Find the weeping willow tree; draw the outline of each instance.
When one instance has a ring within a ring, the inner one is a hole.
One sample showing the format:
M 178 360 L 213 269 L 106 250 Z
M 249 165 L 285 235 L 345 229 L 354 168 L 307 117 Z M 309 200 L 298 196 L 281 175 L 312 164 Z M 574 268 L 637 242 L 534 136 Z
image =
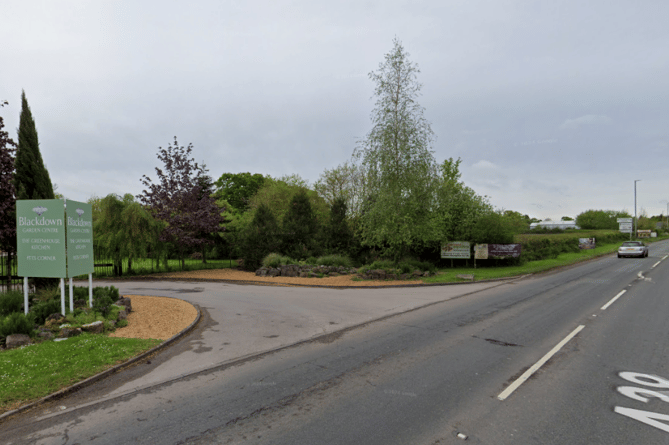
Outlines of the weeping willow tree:
M 127 271 L 132 273 L 132 259 L 150 256 L 157 258 L 163 253 L 164 245 L 157 240 L 163 228 L 163 224 L 155 219 L 140 203 L 136 202 L 130 193 L 121 198 L 113 193 L 99 200 L 99 209 L 94 226 L 96 245 L 102 249 L 102 254 L 112 261 L 114 275 L 118 276 L 122 275 L 122 261 L 127 260 Z

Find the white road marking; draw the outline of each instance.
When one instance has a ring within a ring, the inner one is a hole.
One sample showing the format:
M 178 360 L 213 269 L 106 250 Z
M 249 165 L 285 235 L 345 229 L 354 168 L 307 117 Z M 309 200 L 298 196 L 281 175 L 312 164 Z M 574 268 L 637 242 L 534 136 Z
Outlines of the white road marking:
M 661 259 L 664 260 L 668 257 L 669 257 L 669 255 L 666 255 Z
M 655 268 L 657 266 L 661 263 L 661 260 L 657 262 L 650 268 Z
M 620 292 L 607 303 L 603 306 L 602 305 L 601 310 L 605 310 L 611 305 L 627 291 L 625 290 L 623 290 Z
M 626 416 L 647 424 L 669 433 L 669 425 L 661 422 L 659 420 L 669 421 L 669 415 L 662 414 L 629 408 L 616 406 L 614 409 L 615 412 Z
M 503 401 L 507 398 L 522 384 L 526 381 L 542 366 L 553 356 L 567 343 L 581 331 L 585 326 L 581 324 L 536 363 L 524 373 L 508 387 L 503 392 L 498 395 L 498 399 Z

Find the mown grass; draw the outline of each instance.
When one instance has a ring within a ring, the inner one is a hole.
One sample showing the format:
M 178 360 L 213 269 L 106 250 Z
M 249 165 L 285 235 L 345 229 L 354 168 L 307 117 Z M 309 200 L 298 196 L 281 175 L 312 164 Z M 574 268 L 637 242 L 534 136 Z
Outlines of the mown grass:
M 558 267 L 565 266 L 587 260 L 595 257 L 612 253 L 617 251 L 620 243 L 599 246 L 594 249 L 571 253 L 563 253 L 558 255 L 557 258 L 534 261 L 529 262 L 523 265 L 500 267 L 467 267 L 451 269 L 442 269 L 434 276 L 422 279 L 425 283 L 461 282 L 465 280 L 457 278 L 457 275 L 474 275 L 476 281 L 490 279 L 494 279 L 518 276 L 547 271 Z
M 48 341 L 2 352 L 0 358 L 0 412 L 5 412 L 31 402 L 103 371 L 116 364 L 121 363 L 159 344 L 161 340 L 114 338 L 86 333 L 61 342 Z

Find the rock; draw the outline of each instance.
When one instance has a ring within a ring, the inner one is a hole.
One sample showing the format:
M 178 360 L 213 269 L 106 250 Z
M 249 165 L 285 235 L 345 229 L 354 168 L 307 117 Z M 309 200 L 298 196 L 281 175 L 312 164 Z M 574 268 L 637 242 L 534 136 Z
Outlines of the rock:
M 81 326 L 82 331 L 91 333 L 96 334 L 101 334 L 103 331 L 104 325 L 102 321 L 95 321 L 95 322 L 83 325 Z M 122 310 L 121 312 L 126 312 Z
M 82 332 L 81 328 L 65 327 L 61 330 L 62 337 L 68 338 L 80 335 Z
M 278 269 L 274 268 L 270 268 L 268 271 L 267 276 L 274 277 L 276 277 L 280 275 L 280 271 Z
M 53 339 L 53 334 L 51 331 L 47 330 L 41 330 L 38 332 L 38 336 L 42 339 L 45 340 L 49 340 Z
M 126 320 L 128 315 L 126 311 L 124 310 L 120 310 L 118 316 L 118 321 L 122 320 Z
M 58 322 L 58 323 L 65 318 L 65 316 L 59 313 L 55 313 L 50 315 L 46 318 L 45 322 L 54 321 Z
M 310 272 L 308 271 L 301 271 L 299 275 L 301 278 L 305 278 L 309 277 Z
M 423 273 L 419 270 L 414 270 L 412 274 L 414 277 L 418 277 L 422 276 Z
M 408 280 L 410 277 L 410 275 L 406 273 L 402 274 L 401 274 L 399 278 L 401 280 Z
M 130 298 L 126 297 L 122 297 L 122 298 L 115 302 L 114 304 L 118 306 L 125 306 L 127 313 L 129 313 L 132 311 L 131 300 Z
M 331 277 L 336 277 L 341 275 L 337 272 L 330 272 L 329 275 Z
M 283 268 L 281 271 L 281 276 L 291 277 L 295 277 L 299 276 L 300 270 L 300 266 L 298 265 L 286 265 L 288 266 L 283 266 Z
M 458 274 L 457 273 L 456 278 L 465 280 L 474 281 L 474 275 L 472 274 Z
M 256 270 L 255 275 L 258 276 L 264 277 L 267 276 L 268 270 L 268 268 L 264 267 L 259 268 L 261 269 Z
M 12 334 L 6 337 L 6 348 L 9 349 L 15 348 L 29 344 L 30 344 L 30 336 L 23 334 Z
M 373 270 L 369 271 L 369 273 L 374 280 L 385 280 L 387 275 L 385 271 L 386 270 L 379 269 L 375 269 L 377 270 Z
M 431 275 L 429 271 L 427 271 L 421 276 L 425 277 L 429 277 Z

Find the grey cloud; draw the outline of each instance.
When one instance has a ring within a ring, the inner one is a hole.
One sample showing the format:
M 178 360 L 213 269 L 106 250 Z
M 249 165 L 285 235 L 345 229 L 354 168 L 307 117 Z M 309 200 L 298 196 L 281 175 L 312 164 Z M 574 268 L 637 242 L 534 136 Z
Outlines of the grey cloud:
M 595 115 L 589 114 L 577 118 L 565 120 L 560 126 L 560 129 L 576 129 L 583 126 L 596 125 L 607 125 L 611 123 L 612 119 L 607 116 L 601 115 Z

